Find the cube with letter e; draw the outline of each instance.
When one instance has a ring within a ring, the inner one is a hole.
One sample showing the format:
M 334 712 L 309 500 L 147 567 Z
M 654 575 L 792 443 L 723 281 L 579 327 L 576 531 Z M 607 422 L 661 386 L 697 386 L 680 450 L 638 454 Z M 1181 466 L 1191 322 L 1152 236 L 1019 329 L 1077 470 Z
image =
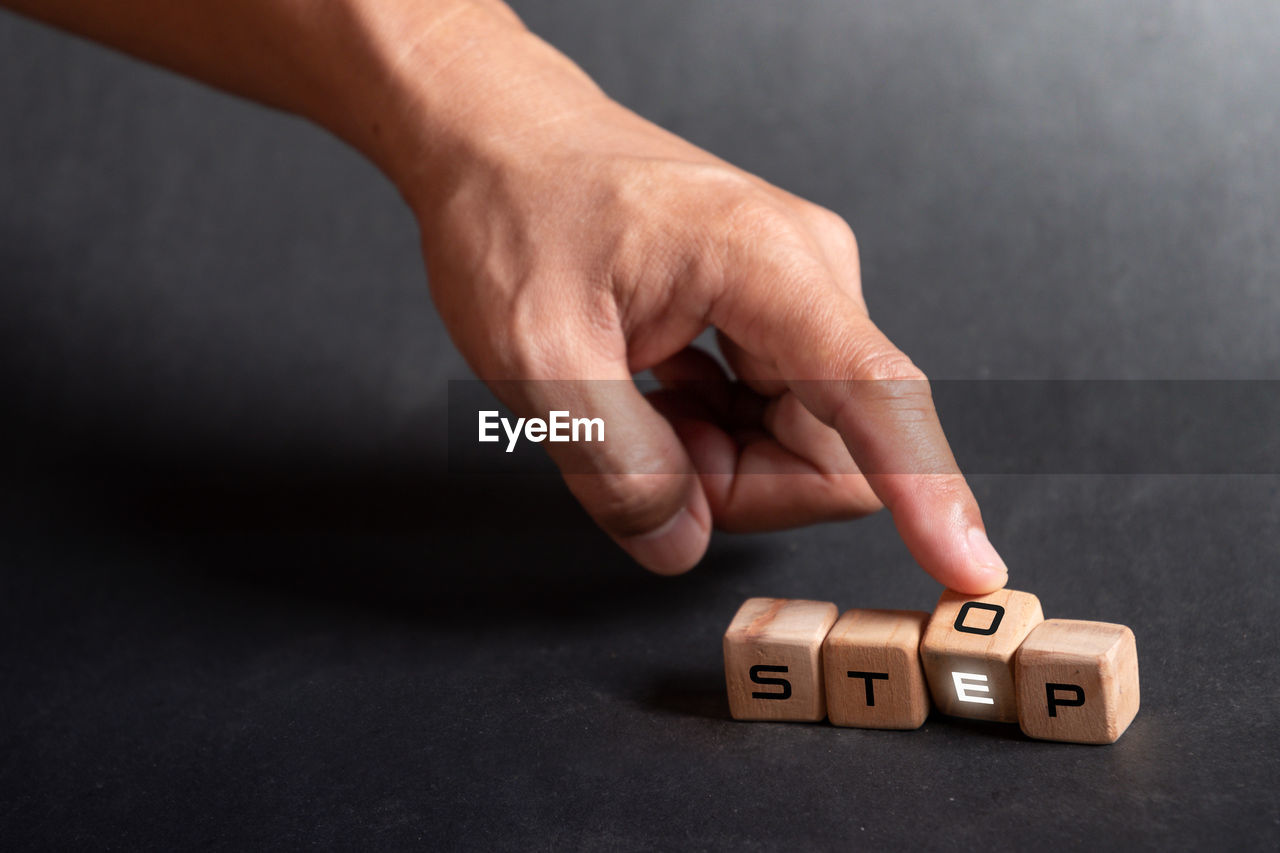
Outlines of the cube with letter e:
M 774 720 L 819 721 L 827 716 L 821 655 L 823 641 L 839 614 L 836 606 L 829 602 L 767 598 L 752 598 L 744 602 L 724 635 L 723 642 L 726 682 L 731 714 L 739 720 Z
M 1014 674 L 1014 657 L 1019 647 L 1034 627 L 1044 620 L 1039 598 L 1029 593 L 1003 589 L 983 596 L 968 596 L 948 590 L 944 592 L 926 629 L 919 649 L 934 704 L 948 715 L 1003 722 L 1018 721 Z

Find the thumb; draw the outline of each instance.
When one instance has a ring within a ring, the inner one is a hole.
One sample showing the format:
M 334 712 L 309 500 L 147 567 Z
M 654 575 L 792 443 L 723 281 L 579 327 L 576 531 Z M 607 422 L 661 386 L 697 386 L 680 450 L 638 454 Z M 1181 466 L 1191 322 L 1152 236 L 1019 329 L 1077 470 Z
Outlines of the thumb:
M 544 445 L 561 472 L 568 487 L 594 521 L 640 564 L 658 574 L 680 574 L 692 568 L 705 554 L 713 521 L 708 503 L 692 463 L 670 423 L 654 409 L 635 384 L 624 365 L 606 369 L 610 378 L 489 382 L 490 386 L 519 416 L 548 418 L 550 412 L 565 412 L 569 421 L 584 419 L 592 423 L 579 431 L 568 430 L 569 440 L 547 441 Z

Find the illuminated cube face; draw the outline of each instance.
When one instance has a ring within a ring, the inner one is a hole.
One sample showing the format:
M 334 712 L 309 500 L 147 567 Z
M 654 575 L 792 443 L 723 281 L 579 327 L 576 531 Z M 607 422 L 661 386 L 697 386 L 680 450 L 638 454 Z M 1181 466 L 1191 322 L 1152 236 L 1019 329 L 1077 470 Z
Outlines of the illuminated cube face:
M 955 716 L 1003 722 L 1016 722 L 1018 718 L 1014 673 L 1014 659 L 1019 647 L 1033 629 L 1044 620 L 1039 598 L 1029 593 L 1003 589 L 983 596 L 968 596 L 950 591 L 944 592 L 926 629 L 919 650 L 934 703 L 944 713 Z

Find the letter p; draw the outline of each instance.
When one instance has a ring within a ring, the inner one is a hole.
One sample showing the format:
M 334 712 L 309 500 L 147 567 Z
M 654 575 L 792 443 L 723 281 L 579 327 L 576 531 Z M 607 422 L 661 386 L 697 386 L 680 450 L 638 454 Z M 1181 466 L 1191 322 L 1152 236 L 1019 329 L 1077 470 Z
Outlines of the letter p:
M 1048 714 L 1051 717 L 1056 717 L 1058 707 L 1078 707 L 1084 705 L 1085 699 L 1083 688 L 1077 685 L 1060 683 L 1045 683 Z M 1056 695 L 1060 692 L 1072 692 L 1072 698 L 1068 699 L 1062 698 Z

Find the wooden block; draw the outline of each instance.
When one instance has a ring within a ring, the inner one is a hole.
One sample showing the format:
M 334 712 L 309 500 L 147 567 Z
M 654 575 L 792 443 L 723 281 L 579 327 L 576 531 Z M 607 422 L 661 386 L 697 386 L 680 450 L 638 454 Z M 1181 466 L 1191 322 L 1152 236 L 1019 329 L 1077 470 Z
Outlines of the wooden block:
M 1140 701 L 1136 641 L 1133 633 L 1127 626 L 1100 622 L 1054 619 L 1041 623 L 1028 636 L 1017 653 L 1016 666 L 1018 716 L 1022 732 L 1034 738 L 1081 743 L 1104 744 L 1116 741 L 1136 716 Z
M 827 715 L 821 660 L 822 642 L 839 614 L 836 605 L 828 602 L 763 598 L 752 598 L 743 603 L 724 636 L 723 643 L 727 689 L 732 717 L 742 720 L 775 720 L 820 721 Z
M 919 647 L 924 630 L 930 618 L 928 613 L 917 611 L 852 609 L 844 613 L 831 629 L 824 642 L 822 655 L 826 686 L 828 717 L 834 725 L 884 729 L 914 729 L 923 724 L 930 710 L 929 696 L 919 655 Z
M 925 632 L 919 650 L 934 703 L 945 713 L 956 716 L 1004 722 L 1018 721 L 1014 673 L 1014 655 L 1031 630 L 1043 621 L 1042 607 L 1037 597 L 1029 593 L 1004 589 L 982 596 L 967 596 L 949 590 L 943 593 Z

